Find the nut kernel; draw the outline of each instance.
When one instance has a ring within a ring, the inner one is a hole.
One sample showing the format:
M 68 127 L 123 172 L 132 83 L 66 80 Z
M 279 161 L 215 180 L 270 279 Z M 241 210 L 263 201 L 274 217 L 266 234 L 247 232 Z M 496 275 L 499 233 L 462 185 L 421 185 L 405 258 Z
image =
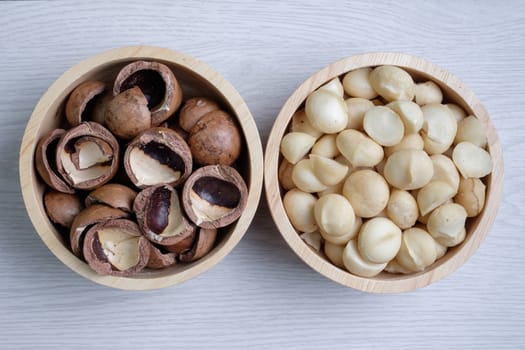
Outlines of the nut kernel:
M 377 215 L 386 207 L 390 194 L 388 185 L 382 176 L 372 170 L 365 169 L 356 171 L 349 175 L 343 187 L 343 195 L 347 198 L 355 212 L 356 215 L 365 218 L 369 218 Z
M 341 236 L 351 230 L 354 225 L 355 219 L 354 210 L 346 198 L 338 194 L 329 194 L 322 197 L 315 203 L 314 210 L 315 221 L 322 232 L 334 236 Z
M 314 217 L 314 207 L 317 200 L 314 195 L 297 189 L 292 189 L 285 194 L 283 198 L 283 206 L 292 225 L 297 231 L 304 232 L 313 232 L 317 230 L 317 224 Z
M 400 229 L 389 219 L 381 217 L 374 217 L 363 224 L 359 233 L 358 240 L 358 248 L 361 256 L 368 261 L 379 264 L 383 263 L 387 263 L 395 257 L 400 249 L 402 233 Z

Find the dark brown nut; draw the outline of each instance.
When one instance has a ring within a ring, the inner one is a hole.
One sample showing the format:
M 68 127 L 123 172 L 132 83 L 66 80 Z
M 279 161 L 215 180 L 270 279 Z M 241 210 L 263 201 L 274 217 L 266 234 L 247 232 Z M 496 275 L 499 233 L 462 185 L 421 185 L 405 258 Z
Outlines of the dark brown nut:
M 151 249 L 151 244 L 146 238 L 142 236 L 138 225 L 132 221 L 125 219 L 115 219 L 94 225 L 86 233 L 83 249 L 84 257 L 91 268 L 100 275 L 129 276 L 136 274 L 146 266 L 149 260 Z
M 139 87 L 134 87 L 123 92 L 112 99 L 107 105 L 104 116 L 105 123 L 110 130 L 118 137 L 126 140 L 131 139 L 136 136 L 141 132 L 148 129 L 152 126 L 151 119 L 151 114 L 147 106 L 147 100 Z
M 146 267 L 153 269 L 160 269 L 171 266 L 177 263 L 177 253 L 171 252 L 167 252 L 160 248 L 150 243 L 151 248 L 149 260 Z
M 136 61 L 125 66 L 119 73 L 115 80 L 113 92 L 115 96 L 123 92 L 136 86 L 139 87 L 147 100 L 147 105 L 151 113 L 151 122 L 152 126 L 157 126 L 170 117 L 178 108 L 182 101 L 182 91 L 176 78 L 170 68 L 163 64 L 157 62 L 141 61 Z
M 185 217 L 181 207 L 179 197 L 175 189 L 169 185 L 158 185 L 149 187 L 141 191 L 136 197 L 133 208 L 136 215 L 137 221 L 145 237 L 154 243 L 165 246 L 174 245 L 194 234 L 195 227 Z
M 71 187 L 82 190 L 91 190 L 97 188 L 110 181 L 117 171 L 119 163 L 119 145 L 116 139 L 109 131 L 99 124 L 94 122 L 84 122 L 79 125 L 71 129 L 62 136 L 57 146 L 56 159 L 57 168 L 59 173 L 62 177 Z
M 137 194 L 135 191 L 126 186 L 120 184 L 110 183 L 112 184 L 107 184 L 93 191 L 86 197 L 85 202 L 86 208 L 94 204 L 102 204 L 131 213 L 133 209 L 133 203 Z
M 65 193 L 75 193 L 74 189 L 60 177 L 56 164 L 56 152 L 58 143 L 60 139 L 66 132 L 64 129 L 55 129 L 40 140 L 36 148 L 35 157 L 35 165 L 38 172 L 41 177 L 47 185 L 56 190 Z
M 82 202 L 80 200 L 76 195 L 54 191 L 49 191 L 44 196 L 44 204 L 47 214 L 51 221 L 64 227 L 69 228 L 75 218 L 83 208 Z
M 104 222 L 111 219 L 124 218 L 128 218 L 130 215 L 124 211 L 99 204 L 94 204 L 84 209 L 76 216 L 71 225 L 70 232 L 70 243 L 73 254 L 82 259 L 82 250 L 85 234 L 89 228 L 98 223 Z
M 136 137 L 127 147 L 124 156 L 124 166 L 128 176 L 135 186 L 142 188 L 149 186 L 160 184 L 169 184 L 173 186 L 179 185 L 188 177 L 192 170 L 192 157 L 191 152 L 186 142 L 173 130 L 166 128 L 157 127 L 145 131 Z
M 217 235 L 217 229 L 208 229 L 202 228 L 198 231 L 196 239 L 191 250 L 181 253 L 179 256 L 180 261 L 185 262 L 190 262 L 195 261 L 201 258 L 207 254 L 214 246 Z
M 248 191 L 245 182 L 237 171 L 233 167 L 222 165 L 212 165 L 197 169 L 188 179 L 184 185 L 182 198 L 185 211 L 189 218 L 199 227 L 210 229 L 223 227 L 230 224 L 239 218 L 246 205 Z
M 212 111 L 203 116 L 195 125 L 191 130 L 188 141 L 194 161 L 202 165 L 213 165 L 217 164 L 226 165 L 231 165 L 239 157 L 241 149 L 241 137 L 239 129 L 235 124 L 230 115 L 223 111 Z
M 195 97 L 186 101 L 180 111 L 179 118 L 179 124 L 182 129 L 188 132 L 192 129 L 195 124 L 206 114 L 212 111 L 218 110 L 220 109 L 219 105 L 215 102 L 209 99 L 202 97 Z
M 92 117 L 93 111 L 98 97 L 102 94 L 106 87 L 104 83 L 100 81 L 86 81 L 77 86 L 70 95 L 66 103 L 65 110 L 66 118 L 69 124 L 73 127 L 79 125 L 82 121 L 93 120 Z

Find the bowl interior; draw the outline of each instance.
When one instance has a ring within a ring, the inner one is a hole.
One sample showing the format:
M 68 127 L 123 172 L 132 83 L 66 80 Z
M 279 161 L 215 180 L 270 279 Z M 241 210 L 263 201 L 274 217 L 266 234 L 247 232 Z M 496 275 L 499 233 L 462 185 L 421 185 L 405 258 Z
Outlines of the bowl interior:
M 495 218 L 500 199 L 502 187 L 502 161 L 501 146 L 487 112 L 471 91 L 458 79 L 442 69 L 429 62 L 417 57 L 394 53 L 374 53 L 355 56 L 333 63 L 309 78 L 295 91 L 282 108 L 272 129 L 266 149 L 265 170 L 265 186 L 272 215 L 281 233 L 287 242 L 302 259 L 315 270 L 334 281 L 350 287 L 369 292 L 401 292 L 423 287 L 451 273 L 467 260 L 479 246 L 487 234 Z M 479 118 L 487 130 L 488 140 L 488 150 L 492 157 L 494 165 L 493 172 L 483 180 L 487 184 L 485 208 L 477 217 L 468 219 L 466 224 L 467 234 L 466 239 L 459 245 L 448 249 L 446 255 L 421 272 L 406 275 L 383 272 L 371 278 L 365 278 L 354 275 L 332 264 L 322 252 L 318 252 L 303 242 L 288 219 L 282 203 L 282 198 L 286 192 L 280 185 L 278 179 L 278 167 L 282 159 L 279 149 L 280 141 L 289 128 L 293 114 L 304 106 L 304 102 L 309 94 L 335 77 L 341 77 L 349 71 L 364 67 L 374 67 L 380 65 L 397 65 L 410 73 L 416 82 L 433 81 L 439 85 L 443 93 L 443 103 L 455 103 L 464 109 L 468 114 L 472 114 Z
M 26 129 L 21 152 L 21 183 L 27 210 L 39 235 L 58 258 L 71 268 L 86 277 L 99 283 L 123 289 L 145 289 L 158 288 L 181 282 L 203 272 L 218 262 L 236 245 L 249 226 L 259 200 L 262 182 L 253 172 L 262 169 L 262 149 L 256 126 L 247 107 L 233 87 L 209 67 L 193 58 L 171 50 L 149 47 L 129 47 L 106 52 L 78 64 L 62 75 L 48 90 L 35 109 Z M 83 81 L 96 79 L 108 83 L 108 89 L 112 89 L 114 79 L 122 67 L 129 63 L 140 59 L 157 61 L 165 64 L 172 69 L 183 90 L 183 100 L 200 95 L 216 101 L 226 110 L 236 117 L 241 130 L 244 135 L 244 147 L 235 165 L 248 186 L 248 203 L 239 220 L 224 228 L 220 229 L 214 249 L 203 258 L 191 263 L 181 263 L 159 270 L 145 270 L 134 276 L 126 278 L 109 276 L 99 276 L 91 270 L 87 264 L 72 254 L 69 249 L 69 244 L 64 238 L 64 232 L 60 232 L 47 218 L 42 199 L 46 188 L 33 167 L 34 160 L 33 156 L 36 144 L 41 137 L 52 130 L 64 124 L 63 111 L 66 100 L 72 90 Z

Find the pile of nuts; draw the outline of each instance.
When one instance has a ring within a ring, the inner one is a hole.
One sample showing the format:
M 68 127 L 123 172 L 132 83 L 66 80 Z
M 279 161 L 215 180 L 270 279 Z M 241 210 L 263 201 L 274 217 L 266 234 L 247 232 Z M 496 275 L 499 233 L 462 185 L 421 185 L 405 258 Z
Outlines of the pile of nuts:
M 293 115 L 288 132 L 282 139 L 280 147 L 282 158 L 279 168 L 279 181 L 284 191 L 283 204 L 289 219 L 304 241 L 334 264 L 358 276 L 371 277 L 383 271 L 391 273 L 412 273 L 422 271 L 445 255 L 448 248 L 458 245 L 465 239 L 467 218 L 478 216 L 484 207 L 486 187 L 484 178 L 492 172 L 492 161 L 487 149 L 487 137 L 482 123 L 475 116 L 469 115 L 458 105 L 444 102 L 441 88 L 432 81 L 416 82 L 408 72 L 396 66 L 380 66 L 373 68 L 361 68 L 346 73 L 341 79 L 335 78 L 309 95 L 303 107 Z
M 146 268 L 157 269 L 168 267 L 180 262 L 191 262 L 201 258 L 213 249 L 220 228 L 230 225 L 239 218 L 246 205 L 248 190 L 242 177 L 235 168 L 243 143 L 241 132 L 234 118 L 216 102 L 204 97 L 194 97 L 183 102 L 183 92 L 172 70 L 159 62 L 135 61 L 123 67 L 115 78 L 111 92 L 102 81 L 86 81 L 75 87 L 66 101 L 61 127 L 44 136 L 37 145 L 35 156 L 35 166 L 41 178 L 48 186 L 43 199 L 46 212 L 49 218 L 64 235 L 64 241 L 69 244 L 73 254 L 86 261 L 93 270 L 102 275 L 130 276 Z

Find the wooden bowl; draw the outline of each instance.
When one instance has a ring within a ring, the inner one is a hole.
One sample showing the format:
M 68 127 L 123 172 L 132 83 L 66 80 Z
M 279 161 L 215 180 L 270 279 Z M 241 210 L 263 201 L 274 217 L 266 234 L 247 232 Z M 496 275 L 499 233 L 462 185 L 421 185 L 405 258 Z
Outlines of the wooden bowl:
M 470 89 L 457 78 L 439 67 L 421 58 L 397 53 L 369 53 L 350 57 L 331 64 L 309 78 L 291 95 L 282 108 L 272 128 L 266 148 L 265 157 L 265 188 L 269 207 L 274 220 L 287 243 L 302 260 L 312 268 L 326 277 L 343 285 L 363 291 L 377 293 L 391 293 L 409 291 L 426 286 L 450 274 L 465 262 L 476 250 L 487 235 L 495 219 L 501 196 L 503 180 L 503 167 L 502 150 L 494 127 L 486 110 Z M 493 172 L 486 179 L 487 189 L 485 207 L 480 215 L 467 221 L 467 236 L 463 243 L 447 251 L 446 255 L 421 272 L 407 275 L 393 274 L 383 272 L 373 278 L 365 278 L 354 275 L 333 265 L 322 253 L 318 253 L 304 243 L 290 223 L 283 206 L 282 198 L 285 192 L 279 185 L 278 168 L 281 159 L 280 150 L 280 142 L 288 127 L 294 112 L 301 107 L 309 94 L 325 83 L 336 77 L 340 77 L 347 72 L 358 68 L 379 66 L 380 65 L 394 65 L 406 69 L 417 81 L 431 80 L 438 84 L 443 92 L 445 101 L 456 103 L 481 120 L 486 129 L 488 138 L 488 150 L 494 163 Z
M 262 188 L 262 171 L 263 163 L 262 148 L 257 128 L 249 109 L 235 88 L 209 66 L 187 55 L 167 49 L 147 46 L 136 46 L 115 49 L 84 60 L 67 71 L 52 84 L 42 97 L 35 108 L 26 128 L 20 151 L 20 174 L 21 188 L 27 212 L 38 234 L 54 255 L 75 272 L 99 284 L 121 289 L 137 290 L 156 289 L 183 282 L 204 272 L 216 264 L 232 250 L 242 237 L 248 228 L 256 211 Z M 133 277 L 99 276 L 86 263 L 75 256 L 66 245 L 61 235 L 47 217 L 43 205 L 43 197 L 45 186 L 35 171 L 34 162 L 35 147 L 41 137 L 59 125 L 59 117 L 69 94 L 79 83 L 91 79 L 98 79 L 112 83 L 118 72 L 125 64 L 141 59 L 158 61 L 168 65 L 174 72 L 183 90 L 185 99 L 194 96 L 205 96 L 216 100 L 236 117 L 243 133 L 245 147 L 239 160 L 239 171 L 247 184 L 248 190 L 247 206 L 236 223 L 229 226 L 220 234 L 214 249 L 203 258 L 192 263 L 181 263 L 165 269 L 144 271 Z

